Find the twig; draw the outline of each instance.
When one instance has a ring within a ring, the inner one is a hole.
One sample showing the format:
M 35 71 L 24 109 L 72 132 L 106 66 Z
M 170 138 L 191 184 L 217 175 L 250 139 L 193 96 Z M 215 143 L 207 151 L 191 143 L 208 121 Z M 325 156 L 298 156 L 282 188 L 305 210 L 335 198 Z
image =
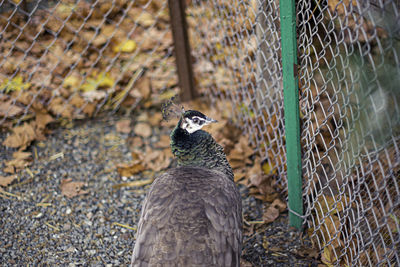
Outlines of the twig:
M 136 231 L 137 229 L 137 227 L 133 227 L 123 224 L 116 222 L 111 223 L 114 225 L 115 225 L 125 228 Z
M 55 226 L 52 225 L 47 222 L 44 223 L 44 224 L 53 229 L 57 231 L 61 230 Z

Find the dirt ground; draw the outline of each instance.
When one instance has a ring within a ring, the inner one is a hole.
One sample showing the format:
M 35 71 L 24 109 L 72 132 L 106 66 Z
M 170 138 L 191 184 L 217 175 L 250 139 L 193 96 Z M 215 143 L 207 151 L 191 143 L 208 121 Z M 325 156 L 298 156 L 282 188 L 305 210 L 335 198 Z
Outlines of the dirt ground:
M 131 148 L 137 140 L 134 133 L 121 133 L 116 130 L 116 123 L 122 118 L 99 118 L 95 120 L 75 122 L 67 127 L 55 127 L 46 140 L 34 143 L 28 150 L 32 152 L 33 163 L 18 174 L 16 179 L 0 193 L 0 260 L 4 266 L 35 266 L 39 265 L 82 266 L 129 266 L 131 253 L 135 241 L 135 232 L 140 213 L 141 204 L 150 185 L 147 181 L 157 173 L 144 171 L 129 177 L 120 176 L 115 166 L 132 160 Z M 266 205 L 248 194 L 249 190 L 244 185 L 239 185 L 243 200 L 244 217 L 246 222 L 242 258 L 242 266 L 317 266 L 318 262 L 305 251 L 310 251 L 310 244 L 302 240 L 300 233 L 288 227 L 287 212 L 283 212 L 272 224 L 259 224 Z M 169 133 L 170 126 L 152 130 L 152 135 L 142 140 L 141 147 L 151 146 L 160 141 L 160 136 Z M 3 163 L 12 157 L 13 150 L 0 146 L 0 153 Z M 72 193 L 68 191 L 67 183 L 72 183 Z M 8 134 L 2 132 L 0 141 L 4 140 Z

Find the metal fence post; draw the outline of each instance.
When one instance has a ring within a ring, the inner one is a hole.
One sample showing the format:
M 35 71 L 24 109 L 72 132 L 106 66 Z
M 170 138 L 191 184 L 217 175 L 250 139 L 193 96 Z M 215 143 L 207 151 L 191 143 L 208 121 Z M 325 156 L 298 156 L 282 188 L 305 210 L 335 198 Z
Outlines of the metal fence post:
M 187 101 L 195 98 L 196 94 L 194 86 L 193 72 L 192 67 L 189 40 L 188 36 L 185 9 L 185 0 L 169 0 L 168 3 L 169 9 L 174 43 L 176 64 L 177 66 L 178 75 L 181 92 L 180 96 L 183 101 Z
M 288 194 L 289 202 L 289 215 L 290 225 L 299 229 L 302 224 L 303 207 L 302 198 L 301 154 L 300 141 L 299 106 L 298 78 L 297 73 L 297 56 L 296 25 L 295 0 L 280 0 L 281 33 L 282 61 L 283 73 L 284 101 L 284 111 L 286 140 L 287 162 Z

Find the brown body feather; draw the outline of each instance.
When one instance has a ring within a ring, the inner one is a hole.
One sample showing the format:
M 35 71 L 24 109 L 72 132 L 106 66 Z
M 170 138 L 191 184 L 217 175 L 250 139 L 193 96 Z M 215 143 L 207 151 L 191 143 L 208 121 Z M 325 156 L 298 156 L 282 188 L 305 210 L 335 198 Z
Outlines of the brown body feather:
M 137 238 L 132 258 L 132 266 L 240 266 L 240 260 L 242 237 L 242 211 L 240 195 L 233 181 L 225 174 L 219 171 L 198 167 L 177 167 L 169 170 L 156 178 L 145 200 L 138 228 Z

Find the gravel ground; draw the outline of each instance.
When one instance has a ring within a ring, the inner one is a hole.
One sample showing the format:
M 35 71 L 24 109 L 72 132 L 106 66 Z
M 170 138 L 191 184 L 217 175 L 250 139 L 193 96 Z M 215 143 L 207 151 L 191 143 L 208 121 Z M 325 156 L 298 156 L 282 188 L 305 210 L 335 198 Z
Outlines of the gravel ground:
M 134 177 L 121 178 L 115 170 L 116 163 L 129 162 L 131 156 L 127 139 L 129 135 L 116 132 L 114 125 L 118 118 L 100 119 L 75 123 L 71 129 L 56 127 L 45 141 L 35 143 L 30 149 L 34 156 L 34 161 L 28 170 L 21 171 L 17 180 L 7 188 L 8 195 L 0 194 L 0 262 L 5 266 L 35 266 L 39 265 L 62 266 L 127 266 L 130 261 L 131 252 L 134 245 L 135 228 L 140 215 L 141 204 L 149 186 L 139 188 L 125 187 L 113 189 L 113 185 L 145 178 L 154 174 L 146 172 Z M 244 266 L 318 266 L 316 261 L 300 252 L 304 246 L 300 242 L 299 233 L 287 227 L 287 216 L 283 215 L 272 224 L 259 226 L 255 225 L 246 228 L 242 258 Z M 248 222 L 260 220 L 264 208 L 262 203 L 247 195 L 247 188 L 241 187 L 244 209 L 244 216 Z M 70 198 L 62 195 L 60 188 L 61 180 L 67 178 L 84 182 L 87 193 Z M 2 162 L 11 158 L 12 151 L 0 145 L 0 155 Z M 158 141 L 159 129 L 146 142 Z M 0 137 L 1 142 L 7 137 L 3 132 Z

